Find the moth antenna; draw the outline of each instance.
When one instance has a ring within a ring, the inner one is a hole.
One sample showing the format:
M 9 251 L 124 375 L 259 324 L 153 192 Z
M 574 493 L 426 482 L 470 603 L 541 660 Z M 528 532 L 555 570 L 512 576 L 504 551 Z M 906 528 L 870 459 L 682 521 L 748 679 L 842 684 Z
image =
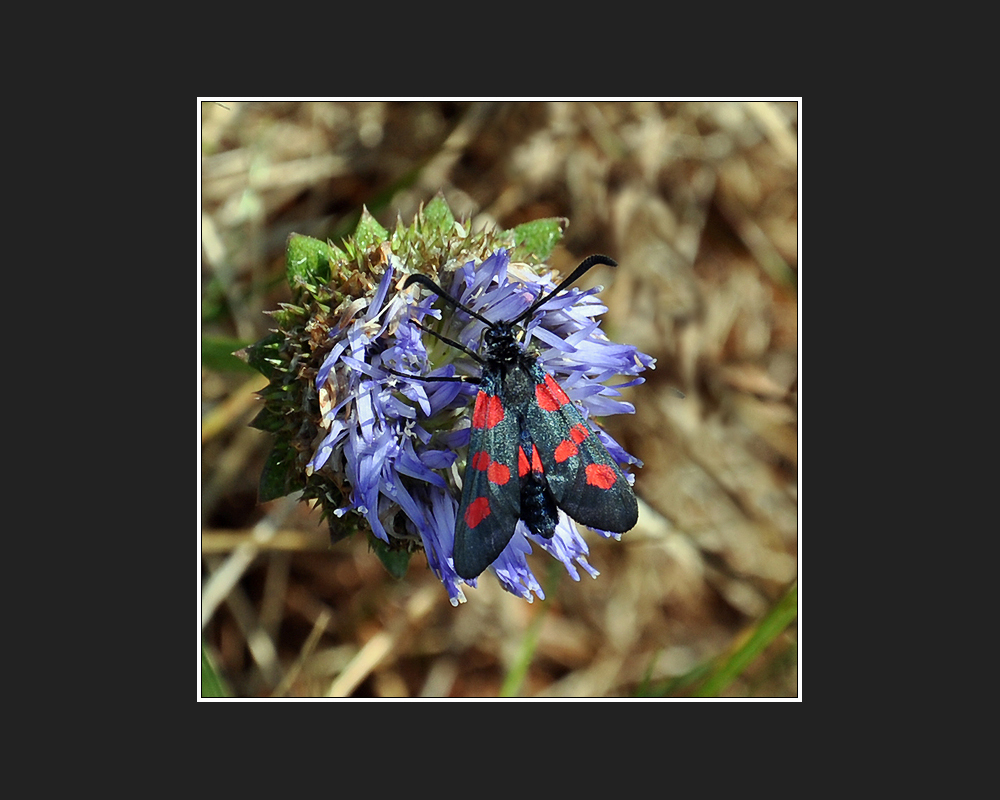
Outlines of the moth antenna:
M 482 365 L 485 361 L 479 354 L 457 341 L 438 333 L 420 322 L 415 322 L 416 325 L 426 332 L 437 338 L 441 341 L 464 352 Z
M 418 380 L 422 382 L 459 382 L 477 384 L 481 383 L 481 378 L 474 376 L 435 377 L 421 376 L 402 372 L 383 365 L 381 369 L 386 372 L 410 380 Z
M 486 324 L 490 328 L 494 328 L 494 323 L 479 314 L 459 301 L 444 290 L 426 275 L 418 274 L 411 274 L 406 280 L 403 285 L 404 290 L 415 283 L 419 283 L 434 292 L 442 299 L 454 307 L 463 311 Z
M 547 302 L 553 297 L 573 283 L 595 265 L 601 264 L 617 268 L 618 263 L 606 255 L 594 254 L 583 260 L 578 267 L 551 292 L 538 298 L 533 304 L 514 320 L 510 324 L 515 324 L 530 316 L 536 310 Z

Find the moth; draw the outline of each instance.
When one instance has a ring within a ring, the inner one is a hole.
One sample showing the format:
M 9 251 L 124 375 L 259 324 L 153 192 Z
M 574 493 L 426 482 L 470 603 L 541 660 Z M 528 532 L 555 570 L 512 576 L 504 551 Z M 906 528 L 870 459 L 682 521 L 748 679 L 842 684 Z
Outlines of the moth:
M 423 327 L 446 343 L 464 351 L 481 365 L 481 375 L 452 378 L 427 378 L 423 380 L 461 380 L 479 384 L 472 413 L 470 443 L 454 540 L 454 566 L 459 577 L 475 578 L 493 563 L 511 540 L 520 519 L 532 533 L 547 539 L 553 537 L 560 509 L 579 524 L 619 534 L 635 526 L 639 512 L 635 493 L 618 464 L 556 380 L 542 368 L 537 355 L 523 346 L 523 330 L 516 327 L 598 263 L 616 268 L 617 262 L 605 255 L 591 255 L 551 292 L 538 298 L 513 321 L 491 321 L 458 301 L 425 275 L 409 275 L 402 288 L 418 283 L 436 293 L 443 301 L 486 324 L 481 353 Z

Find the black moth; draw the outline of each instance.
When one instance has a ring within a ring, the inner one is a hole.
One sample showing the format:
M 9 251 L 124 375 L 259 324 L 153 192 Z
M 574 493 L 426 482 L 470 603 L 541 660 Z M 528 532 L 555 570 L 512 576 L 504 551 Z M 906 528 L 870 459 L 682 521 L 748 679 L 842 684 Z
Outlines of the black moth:
M 420 282 L 448 303 L 487 324 L 482 355 L 425 328 L 443 341 L 466 352 L 483 366 L 480 378 L 429 378 L 425 380 L 464 380 L 480 384 L 473 412 L 469 451 L 455 535 L 454 564 L 458 576 L 474 579 L 492 564 L 509 543 L 519 519 L 537 536 L 552 538 L 560 509 L 579 524 L 620 534 L 633 528 L 638 517 L 637 499 L 622 470 L 557 382 L 540 367 L 536 356 L 524 348 L 513 328 L 596 264 L 618 266 L 614 259 L 594 254 L 583 261 L 569 277 L 512 321 L 490 321 L 461 303 L 424 275 L 410 275 L 403 288 Z

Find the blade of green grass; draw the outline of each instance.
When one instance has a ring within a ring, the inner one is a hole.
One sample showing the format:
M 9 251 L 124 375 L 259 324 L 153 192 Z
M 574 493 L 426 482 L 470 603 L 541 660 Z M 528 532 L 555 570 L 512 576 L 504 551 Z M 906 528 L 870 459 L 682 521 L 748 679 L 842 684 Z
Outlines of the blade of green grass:
M 518 696 L 533 658 L 538 642 L 540 630 L 559 583 L 561 564 L 556 561 L 551 561 L 543 588 L 548 599 L 541 607 L 524 634 L 518 655 L 504 679 L 499 692 L 499 697 L 513 697 Z
M 797 580 L 791 586 L 785 595 L 758 624 L 742 645 L 726 659 L 721 662 L 717 668 L 693 694 L 698 697 L 712 697 L 717 696 L 747 669 L 750 663 L 764 651 L 788 626 L 797 617 Z
M 686 688 L 699 682 L 711 673 L 712 665 L 710 661 L 698 665 L 682 675 L 661 682 L 654 685 L 650 683 L 648 673 L 634 695 L 640 697 L 661 697 L 680 696 Z M 652 660 L 649 667 L 653 666 Z
M 215 669 L 203 644 L 202 646 L 201 657 L 201 693 L 202 697 L 229 697 L 231 694 L 220 676 Z

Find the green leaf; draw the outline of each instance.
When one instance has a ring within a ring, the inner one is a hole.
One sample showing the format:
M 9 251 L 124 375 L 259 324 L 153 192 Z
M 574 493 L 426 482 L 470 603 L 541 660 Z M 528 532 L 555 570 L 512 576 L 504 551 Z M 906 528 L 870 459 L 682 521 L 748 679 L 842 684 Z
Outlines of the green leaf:
M 297 324 L 303 324 L 307 318 L 307 312 L 300 307 L 281 303 L 278 309 L 267 312 L 265 312 L 282 331 L 289 331 Z
M 230 697 L 231 693 L 223 680 L 215 668 L 203 643 L 201 651 L 201 697 Z
M 233 353 L 246 345 L 246 341 L 232 337 L 202 335 L 201 354 L 202 365 L 218 372 L 249 372 L 260 371 Z
M 302 284 L 319 285 L 329 281 L 332 273 L 332 264 L 337 262 L 337 254 L 330 244 L 301 234 L 293 233 L 288 236 L 286 248 L 286 276 L 289 287 L 294 291 Z
M 275 332 L 265 337 L 259 341 L 233 354 L 237 358 L 243 360 L 251 367 L 269 379 L 273 379 L 278 373 L 276 362 L 280 362 L 280 346 L 285 337 L 280 333 Z
M 281 430 L 286 426 L 286 421 L 284 417 L 265 405 L 248 425 L 256 429 L 271 433 L 276 433 Z
M 433 233 L 438 233 L 444 236 L 454 233 L 454 225 L 455 219 L 445 199 L 439 194 L 423 209 L 424 226 L 423 235 L 428 236 Z
M 286 495 L 298 488 L 294 472 L 295 462 L 295 451 L 285 443 L 279 442 L 272 449 L 263 468 L 259 484 L 259 502 L 266 502 Z
M 353 237 L 355 242 L 361 252 L 366 253 L 380 243 L 387 240 L 388 236 L 387 230 L 381 226 L 369 212 L 365 206 Z
M 511 232 L 515 246 L 515 255 L 518 259 L 528 261 L 543 262 L 548 259 L 557 244 L 562 237 L 563 229 L 568 221 L 564 218 L 555 217 L 536 220 L 516 226 Z
M 330 534 L 331 545 L 335 545 L 349 537 L 357 531 L 357 524 L 349 524 L 348 517 L 336 517 L 331 515 L 328 520 L 328 526 Z
M 407 571 L 411 553 L 405 550 L 397 549 L 390 549 L 388 545 L 373 535 L 370 535 L 369 540 L 373 549 L 383 565 L 392 577 L 399 579 L 403 578 Z

